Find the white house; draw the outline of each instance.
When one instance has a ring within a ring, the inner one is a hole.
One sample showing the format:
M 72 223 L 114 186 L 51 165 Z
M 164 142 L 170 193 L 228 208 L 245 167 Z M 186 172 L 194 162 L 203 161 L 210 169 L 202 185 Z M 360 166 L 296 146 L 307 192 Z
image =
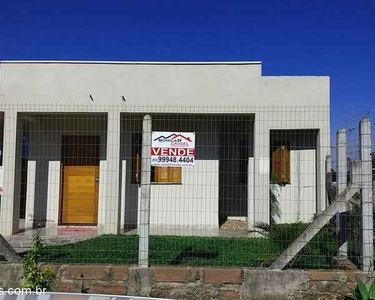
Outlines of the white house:
M 34 222 L 46 221 L 46 226 L 96 226 L 104 233 L 113 233 L 137 227 L 139 214 L 142 119 L 148 113 L 152 118 L 152 131 L 196 132 L 196 161 L 194 166 L 173 169 L 153 168 L 152 173 L 150 226 L 201 228 L 216 228 L 229 217 L 246 218 L 250 229 L 258 221 L 270 221 L 270 176 L 276 166 L 272 153 L 281 147 L 286 147 L 288 158 L 288 177 L 278 191 L 281 213 L 280 222 L 309 221 L 315 213 L 324 209 L 326 204 L 325 181 L 325 157 L 330 154 L 329 78 L 322 76 L 261 76 L 261 62 L 104 62 L 2 61 L 0 65 L 0 145 L 3 176 L 0 209 L 0 233 L 7 236 L 16 233 L 24 226 L 31 227 Z

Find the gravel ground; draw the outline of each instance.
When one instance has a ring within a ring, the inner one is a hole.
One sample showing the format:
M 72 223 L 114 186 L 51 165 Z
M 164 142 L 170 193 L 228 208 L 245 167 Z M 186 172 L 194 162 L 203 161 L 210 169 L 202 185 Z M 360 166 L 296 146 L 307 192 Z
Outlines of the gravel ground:
M 228 219 L 220 228 L 220 229 L 224 229 L 241 230 L 246 230 L 247 228 L 247 223 L 246 221 L 236 220 L 232 220 Z

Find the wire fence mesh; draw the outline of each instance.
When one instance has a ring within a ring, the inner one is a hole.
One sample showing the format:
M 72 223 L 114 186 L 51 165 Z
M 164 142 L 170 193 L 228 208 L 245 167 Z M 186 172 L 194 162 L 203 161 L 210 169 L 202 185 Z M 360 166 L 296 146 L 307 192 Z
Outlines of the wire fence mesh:
M 25 253 L 32 246 L 32 237 L 36 232 L 46 241 L 41 260 L 47 262 L 70 263 L 117 263 L 135 265 L 140 263 L 139 253 L 146 249 L 147 265 L 164 265 L 272 267 L 284 252 L 286 267 L 309 269 L 318 268 L 361 268 L 363 264 L 362 196 L 364 187 L 348 199 L 347 210 L 338 205 L 338 211 L 345 212 L 344 218 L 336 218 L 331 204 L 342 191 L 338 190 L 338 160 L 336 144 L 331 146 L 330 112 L 328 107 L 144 107 L 130 106 L 122 107 L 58 105 L 26 106 L 9 105 L 2 107 L 0 144 L 2 172 L 0 232 L 19 254 Z M 151 116 L 151 131 L 161 133 L 167 148 L 185 149 L 189 134 L 193 134 L 195 141 L 193 155 L 154 148 L 159 157 L 159 165 L 152 165 L 148 155 L 154 140 L 145 145 L 144 116 Z M 362 115 L 346 124 L 346 185 L 353 183 L 352 162 L 361 159 L 359 123 Z M 300 250 L 291 249 L 293 242 L 300 236 L 304 245 Z M 357 176 L 361 182 L 366 178 L 361 170 Z M 331 168 L 327 169 L 327 156 L 332 158 Z M 347 243 L 347 251 L 340 253 L 343 243 Z M 141 204 L 149 203 L 149 209 Z M 142 202 L 147 196 L 149 202 Z

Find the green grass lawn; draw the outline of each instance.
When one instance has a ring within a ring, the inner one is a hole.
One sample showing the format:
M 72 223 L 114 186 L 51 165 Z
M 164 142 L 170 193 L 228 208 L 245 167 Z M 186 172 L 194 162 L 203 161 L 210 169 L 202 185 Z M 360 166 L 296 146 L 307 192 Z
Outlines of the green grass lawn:
M 212 237 L 172 236 L 150 236 L 150 257 L 149 261 L 151 265 L 178 265 L 201 266 L 230 266 L 253 267 L 268 267 L 304 230 L 309 224 L 296 223 L 292 224 L 281 224 L 273 226 L 270 230 L 267 238 L 234 238 Z M 71 244 L 45 247 L 42 251 L 41 261 L 61 263 L 106 263 L 136 265 L 138 261 L 138 235 L 103 235 L 92 239 Z M 289 267 L 305 269 L 327 269 L 334 268 L 332 257 L 337 256 L 338 244 L 335 231 L 331 227 L 326 227 L 319 232 L 298 255 L 294 258 Z M 350 241 L 350 250 L 359 248 L 356 243 L 353 247 Z
M 251 267 L 266 266 L 270 264 L 275 255 L 274 247 L 270 240 L 265 238 L 234 238 L 200 237 L 160 236 L 150 236 L 150 265 L 179 265 L 202 266 L 244 266 Z M 43 249 L 41 261 L 47 262 L 66 263 L 104 263 L 127 264 L 138 264 L 138 236 L 134 235 L 104 235 L 92 239 L 72 244 L 53 246 L 49 246 Z

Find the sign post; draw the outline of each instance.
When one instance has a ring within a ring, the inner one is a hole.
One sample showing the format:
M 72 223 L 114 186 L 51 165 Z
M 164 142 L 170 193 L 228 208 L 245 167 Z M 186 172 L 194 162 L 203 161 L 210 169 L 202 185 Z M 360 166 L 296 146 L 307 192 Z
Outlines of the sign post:
M 150 218 L 150 202 L 151 190 L 150 181 L 151 177 L 150 154 L 150 140 L 152 125 L 152 121 L 151 116 L 145 115 L 143 119 L 142 140 L 142 151 L 141 174 L 141 188 L 140 209 L 139 232 L 139 266 L 147 268 L 149 265 L 149 240 Z

